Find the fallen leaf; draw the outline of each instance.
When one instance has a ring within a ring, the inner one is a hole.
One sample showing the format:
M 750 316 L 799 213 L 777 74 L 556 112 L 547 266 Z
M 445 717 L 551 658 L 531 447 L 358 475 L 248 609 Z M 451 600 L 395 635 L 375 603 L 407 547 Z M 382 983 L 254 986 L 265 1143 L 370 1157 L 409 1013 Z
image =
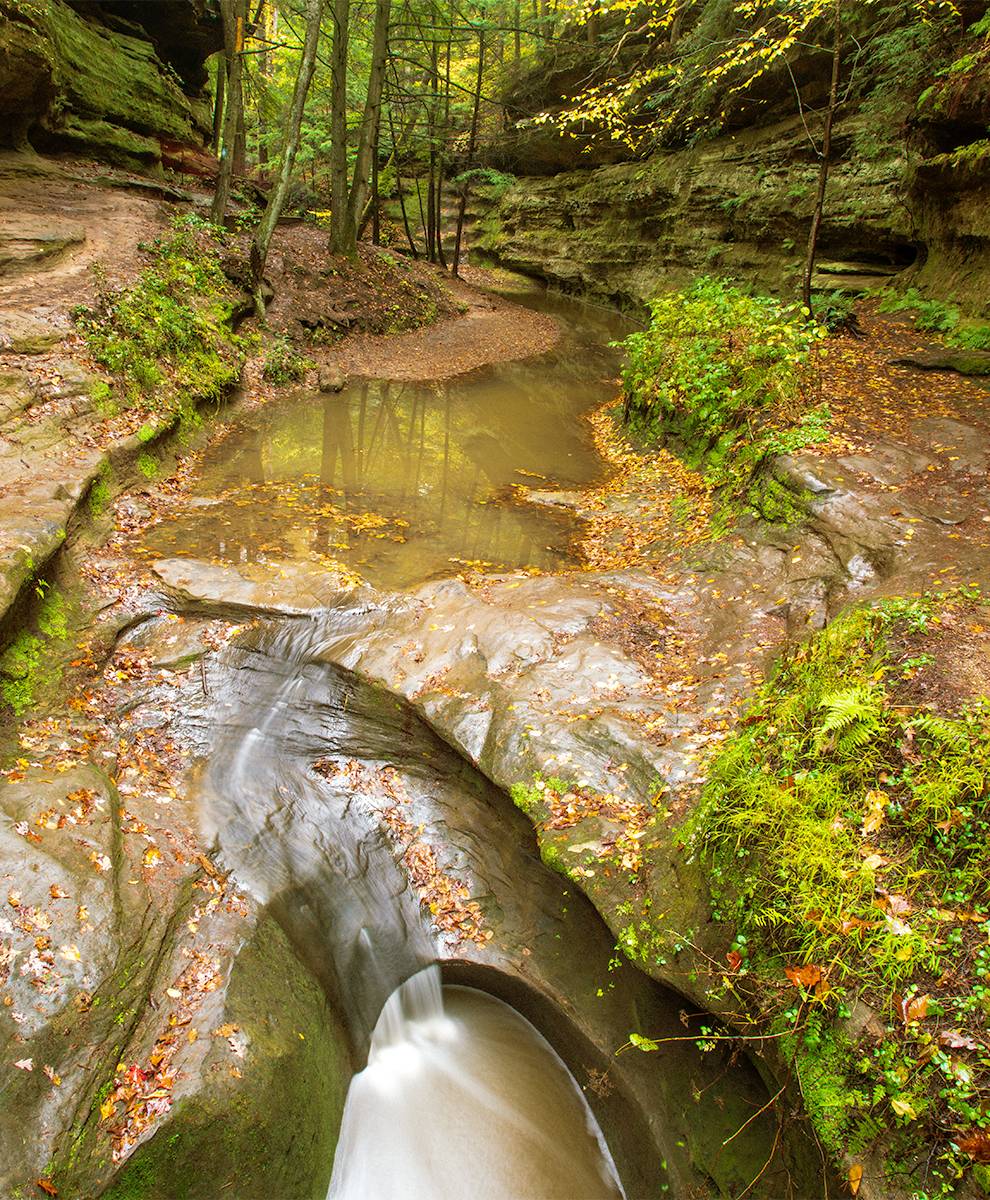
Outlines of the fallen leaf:
M 898 1116 L 902 1116 L 909 1120 L 913 1120 L 917 1119 L 917 1113 L 914 1107 L 910 1101 L 901 1097 L 897 1097 L 891 1100 L 891 1106 L 893 1110 Z
M 35 1181 L 36 1186 L 48 1195 L 54 1197 L 58 1196 L 58 1189 L 50 1182 L 52 1181 L 42 1178 L 40 1178 Z
M 980 1043 L 974 1039 L 964 1035 L 958 1031 L 954 1030 L 946 1030 L 939 1034 L 938 1040 L 940 1044 L 949 1048 L 960 1049 L 976 1050 L 980 1049 Z
M 850 1166 L 848 1173 L 848 1181 L 851 1194 L 855 1197 L 858 1193 L 862 1181 L 863 1173 L 863 1166 L 859 1164 L 854 1164 Z
M 978 1130 L 964 1137 L 954 1139 L 955 1143 L 962 1152 L 968 1155 L 978 1163 L 990 1163 L 990 1132 Z
M 18 1069 L 26 1071 L 33 1071 L 33 1061 L 30 1057 L 22 1060 L 15 1061 L 13 1065 Z
M 813 964 L 807 964 L 800 967 L 789 967 L 785 968 L 785 974 L 789 981 L 797 988 L 811 988 L 822 981 L 823 975 L 821 968 Z
M 905 1027 L 911 1024 L 925 1019 L 928 1014 L 930 997 L 926 994 L 921 996 L 903 998 L 900 1005 L 902 1018 Z

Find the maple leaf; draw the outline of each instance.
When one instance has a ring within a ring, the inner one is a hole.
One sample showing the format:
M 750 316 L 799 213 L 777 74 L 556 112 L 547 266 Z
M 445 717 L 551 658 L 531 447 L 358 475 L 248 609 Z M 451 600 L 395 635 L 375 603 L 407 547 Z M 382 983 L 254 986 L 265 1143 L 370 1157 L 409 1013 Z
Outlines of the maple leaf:
M 15 1068 L 29 1072 L 33 1070 L 33 1060 L 30 1058 L 26 1058 L 14 1062 Z
M 100 1118 L 102 1122 L 110 1119 L 115 1115 L 116 1109 L 116 1101 L 111 1097 L 109 1097 L 100 1104 Z
M 150 846 L 144 852 L 142 863 L 145 868 L 155 868 L 161 860 L 161 853 L 155 846 Z

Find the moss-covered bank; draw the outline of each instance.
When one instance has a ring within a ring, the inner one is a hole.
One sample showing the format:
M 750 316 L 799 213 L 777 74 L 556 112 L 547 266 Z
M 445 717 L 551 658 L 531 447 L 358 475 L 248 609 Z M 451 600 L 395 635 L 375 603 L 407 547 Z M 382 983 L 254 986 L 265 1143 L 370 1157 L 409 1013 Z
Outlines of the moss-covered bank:
M 743 1001 L 755 1034 L 782 1037 L 782 1053 L 798 1080 L 819 1138 L 833 1158 L 878 1172 L 875 1185 L 920 1196 L 954 1196 L 963 1182 L 980 1184 L 990 1138 L 990 929 L 988 879 L 990 744 L 986 661 L 990 614 L 976 592 L 882 602 L 850 611 L 785 658 L 711 763 L 700 807 L 681 832 L 688 849 L 708 875 L 712 917 L 735 934 L 725 948 L 724 1002 Z

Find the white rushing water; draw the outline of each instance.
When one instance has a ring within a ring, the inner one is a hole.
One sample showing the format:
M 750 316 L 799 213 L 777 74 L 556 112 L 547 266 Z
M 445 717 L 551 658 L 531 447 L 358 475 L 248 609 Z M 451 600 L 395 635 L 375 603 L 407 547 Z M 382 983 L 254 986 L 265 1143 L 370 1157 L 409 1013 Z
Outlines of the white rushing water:
M 347 1098 L 328 1200 L 615 1200 L 623 1195 L 612 1160 L 590 1108 L 560 1057 L 529 1022 L 503 1002 L 475 989 L 441 986 L 439 970 L 433 966 L 412 977 L 389 998 L 375 1028 L 367 1067 L 353 1079 Z

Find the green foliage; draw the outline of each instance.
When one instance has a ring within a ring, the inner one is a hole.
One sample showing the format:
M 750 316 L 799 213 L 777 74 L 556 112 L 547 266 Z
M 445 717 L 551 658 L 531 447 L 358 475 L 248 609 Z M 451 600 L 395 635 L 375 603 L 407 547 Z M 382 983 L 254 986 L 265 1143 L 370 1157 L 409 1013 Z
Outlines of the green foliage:
M 627 419 L 634 430 L 649 439 L 671 441 L 691 466 L 703 468 L 708 482 L 731 498 L 760 509 L 769 484 L 764 471 L 773 457 L 828 438 L 828 411 L 810 403 L 817 379 L 816 346 L 826 332 L 795 305 L 784 305 L 769 296 L 753 295 L 719 278 L 700 278 L 689 290 L 659 297 L 652 302 L 649 329 L 632 334 L 622 343 L 628 355 L 623 373 Z M 766 496 L 769 508 L 783 507 L 778 482 L 775 496 Z
M 309 359 L 300 353 L 288 337 L 279 336 L 272 339 L 267 350 L 262 374 L 266 381 L 277 385 L 281 385 L 302 380 L 308 367 L 312 365 Z
M 170 411 L 184 402 L 219 397 L 238 380 L 241 362 L 241 345 L 229 326 L 235 295 L 221 268 L 219 233 L 196 217 L 177 217 L 169 234 L 144 247 L 152 263 L 127 290 L 102 289 L 94 309 L 77 308 L 73 315 L 93 357 L 116 377 L 114 393 L 129 403 Z
M 816 320 L 831 333 L 840 331 L 848 327 L 854 321 L 856 298 L 852 295 L 839 289 L 813 293 L 812 302 Z
M 961 319 L 959 310 L 956 306 L 937 299 L 926 298 L 915 288 L 910 288 L 902 293 L 893 291 L 886 292 L 882 297 L 879 307 L 881 311 L 890 313 L 909 312 L 913 314 L 915 327 L 920 331 L 941 334 L 947 344 L 963 349 L 990 350 L 990 325 L 982 322 Z
M 489 167 L 475 167 L 460 173 L 449 182 L 449 187 L 458 192 L 471 190 L 480 192 L 488 199 L 495 201 L 501 198 L 516 182 L 516 177 Z
M 959 319 L 959 310 L 943 301 L 925 298 L 917 289 L 912 287 L 901 293 L 891 291 L 883 297 L 879 306 L 880 311 L 893 313 L 905 311 L 914 312 L 914 322 L 917 329 L 928 332 L 947 333 L 955 327 Z
M 972 592 L 893 601 L 850 611 L 785 658 L 711 762 L 701 805 L 684 830 L 687 844 L 708 865 L 714 915 L 731 924 L 764 1011 L 784 1030 L 805 1023 L 789 1044 L 819 1138 L 837 1155 L 888 1130 L 906 1155 L 922 1141 L 935 1147 L 945 1168 L 938 1194 L 948 1195 L 959 1164 L 951 1141 L 973 1127 L 990 1128 L 990 1059 L 978 1052 L 990 1008 L 990 847 L 990 702 L 976 698 L 949 715 L 906 704 L 901 690 L 919 669 L 938 669 L 938 654 L 916 653 L 917 645 L 946 620 L 987 620 Z M 888 1023 L 886 1041 L 862 1048 L 843 1032 L 843 999 L 859 995 Z M 821 970 L 822 987 L 804 990 L 801 1010 L 783 974 L 797 963 Z M 956 1045 L 937 1040 L 938 1028 L 954 1030 Z M 929 1014 L 939 1016 L 936 1030 L 924 1023 Z

